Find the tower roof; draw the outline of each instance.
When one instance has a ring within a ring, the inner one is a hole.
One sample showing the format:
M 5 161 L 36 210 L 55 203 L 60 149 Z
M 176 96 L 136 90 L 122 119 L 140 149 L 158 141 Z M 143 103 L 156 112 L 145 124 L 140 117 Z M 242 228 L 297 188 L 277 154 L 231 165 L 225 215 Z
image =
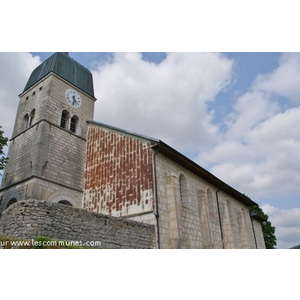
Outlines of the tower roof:
M 93 81 L 92 74 L 89 70 L 77 62 L 69 56 L 67 52 L 56 52 L 35 69 L 32 73 L 25 87 L 23 93 L 41 79 L 51 72 L 55 73 L 72 84 L 88 94 L 93 97 L 94 97 Z

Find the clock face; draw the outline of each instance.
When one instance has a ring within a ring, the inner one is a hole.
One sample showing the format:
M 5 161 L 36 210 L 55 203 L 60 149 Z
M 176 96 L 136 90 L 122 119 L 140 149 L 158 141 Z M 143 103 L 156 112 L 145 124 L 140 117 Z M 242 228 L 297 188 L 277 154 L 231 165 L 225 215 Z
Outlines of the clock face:
M 67 89 L 65 93 L 65 98 L 70 105 L 76 108 L 79 108 L 81 105 L 81 99 L 80 95 L 74 90 L 72 89 Z

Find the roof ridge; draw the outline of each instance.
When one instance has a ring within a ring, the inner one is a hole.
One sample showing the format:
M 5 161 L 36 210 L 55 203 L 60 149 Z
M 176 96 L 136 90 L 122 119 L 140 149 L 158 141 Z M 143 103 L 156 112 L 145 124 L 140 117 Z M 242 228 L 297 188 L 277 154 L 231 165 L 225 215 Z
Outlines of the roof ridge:
M 99 122 L 92 120 L 87 120 L 88 123 L 93 123 L 93 124 L 108 128 L 109 129 L 115 130 L 127 134 L 142 138 L 147 139 L 153 142 L 160 143 L 161 141 L 161 140 L 151 137 L 134 132 L 122 129 L 122 128 L 117 127 L 100 122 Z

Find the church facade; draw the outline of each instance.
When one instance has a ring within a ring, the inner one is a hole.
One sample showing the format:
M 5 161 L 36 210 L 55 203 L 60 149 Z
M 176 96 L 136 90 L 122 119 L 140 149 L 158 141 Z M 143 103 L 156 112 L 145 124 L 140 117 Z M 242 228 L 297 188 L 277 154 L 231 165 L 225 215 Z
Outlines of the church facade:
M 20 101 L 9 149 L 9 162 L 4 173 L 0 193 L 0 213 L 17 201 L 33 199 L 55 202 L 99 213 L 155 225 L 157 248 L 265 248 L 261 224 L 262 220 L 257 217 L 251 217 L 249 208 L 257 204 L 160 140 L 148 137 L 94 121 L 93 117 L 95 101 L 91 72 L 71 58 L 67 53 L 55 53 L 33 71 L 24 90 L 20 95 Z

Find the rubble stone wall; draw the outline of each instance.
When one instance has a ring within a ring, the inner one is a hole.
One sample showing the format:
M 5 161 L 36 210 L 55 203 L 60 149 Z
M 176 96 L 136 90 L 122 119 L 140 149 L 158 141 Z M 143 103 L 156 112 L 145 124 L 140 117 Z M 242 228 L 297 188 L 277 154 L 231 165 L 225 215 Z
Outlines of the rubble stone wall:
M 45 236 L 53 239 L 77 241 L 83 243 L 90 242 L 101 242 L 101 248 L 116 249 L 132 249 L 136 248 L 141 249 L 147 249 L 156 248 L 155 235 L 155 226 L 120 218 L 113 217 L 57 203 L 52 203 L 47 201 L 31 200 L 22 200 L 13 204 L 3 212 L 0 221 L 0 234 L 8 237 L 25 238 L 23 239 L 34 238 L 37 236 Z

